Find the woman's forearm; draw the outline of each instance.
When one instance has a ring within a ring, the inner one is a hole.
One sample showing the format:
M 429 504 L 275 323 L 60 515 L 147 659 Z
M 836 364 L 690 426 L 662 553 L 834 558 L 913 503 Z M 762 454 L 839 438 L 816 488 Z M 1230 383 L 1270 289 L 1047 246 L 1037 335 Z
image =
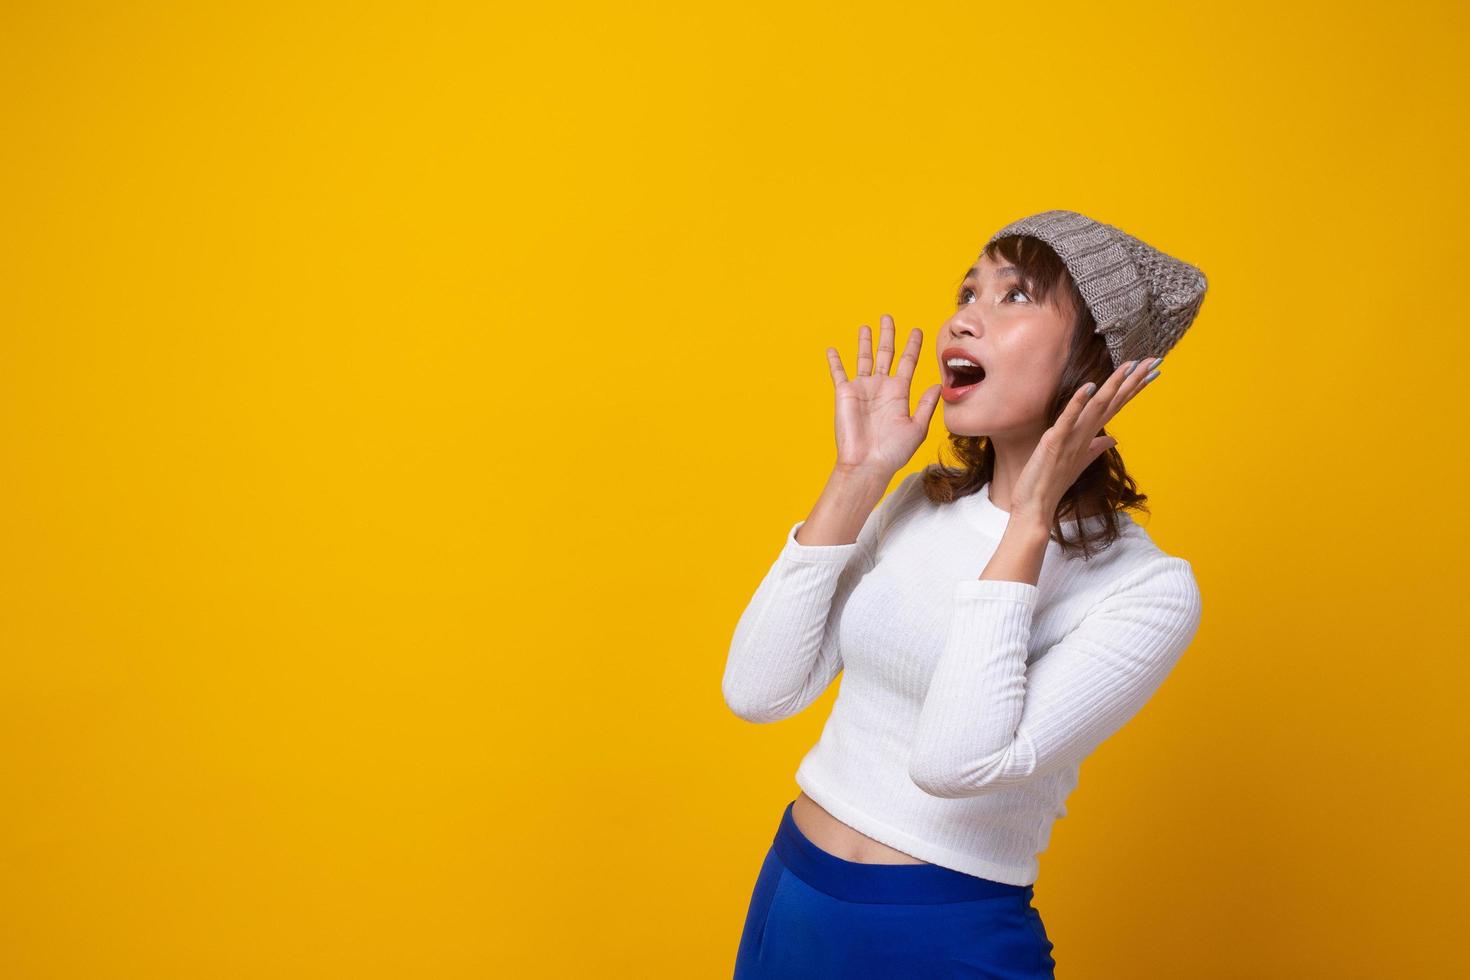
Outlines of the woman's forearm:
M 1049 529 L 1014 517 L 1008 524 L 1000 543 L 979 578 L 983 580 L 1007 580 L 1037 585 L 1049 537 Z
M 796 535 L 797 543 L 808 546 L 851 544 L 855 541 L 866 520 L 883 497 L 893 474 L 836 467 L 831 473 L 817 502 Z

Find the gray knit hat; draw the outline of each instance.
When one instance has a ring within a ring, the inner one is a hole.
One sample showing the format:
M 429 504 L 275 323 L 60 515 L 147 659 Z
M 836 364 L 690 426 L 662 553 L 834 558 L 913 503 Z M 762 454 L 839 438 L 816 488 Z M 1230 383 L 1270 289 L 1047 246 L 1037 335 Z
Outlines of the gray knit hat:
M 1068 210 L 1050 210 L 1014 221 L 994 234 L 987 245 L 1006 235 L 1029 235 L 1048 243 L 1066 265 L 1097 324 L 1096 332 L 1103 335 L 1114 367 L 1133 359 L 1162 356 L 1176 344 L 1197 314 L 1208 285 L 1201 269 L 1161 252 L 1116 228 Z

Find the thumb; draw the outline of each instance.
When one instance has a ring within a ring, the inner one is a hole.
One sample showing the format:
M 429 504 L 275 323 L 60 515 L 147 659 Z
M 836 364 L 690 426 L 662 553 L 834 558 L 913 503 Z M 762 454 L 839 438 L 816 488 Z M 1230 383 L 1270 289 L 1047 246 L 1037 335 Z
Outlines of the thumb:
M 923 426 L 926 433 L 930 424 L 941 393 L 941 385 L 936 384 L 927 389 L 921 397 L 915 409 L 914 416 L 914 421 Z
M 1114 447 L 1118 441 L 1116 438 L 1109 436 L 1099 436 L 1094 439 L 1090 445 L 1090 449 L 1092 454 L 1089 460 L 1089 464 Z

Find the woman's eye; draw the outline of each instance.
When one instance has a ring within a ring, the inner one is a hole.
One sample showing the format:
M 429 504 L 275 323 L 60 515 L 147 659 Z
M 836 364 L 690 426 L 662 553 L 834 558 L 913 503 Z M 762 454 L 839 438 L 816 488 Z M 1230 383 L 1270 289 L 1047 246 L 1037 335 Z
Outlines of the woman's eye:
M 974 291 L 968 287 L 962 287 L 957 296 L 957 305 L 964 305 L 966 302 L 966 296 L 974 296 Z M 1027 293 L 1019 287 L 1012 287 L 1004 294 L 1005 298 L 1009 298 L 1012 293 L 1018 293 L 1029 301 L 1029 297 Z

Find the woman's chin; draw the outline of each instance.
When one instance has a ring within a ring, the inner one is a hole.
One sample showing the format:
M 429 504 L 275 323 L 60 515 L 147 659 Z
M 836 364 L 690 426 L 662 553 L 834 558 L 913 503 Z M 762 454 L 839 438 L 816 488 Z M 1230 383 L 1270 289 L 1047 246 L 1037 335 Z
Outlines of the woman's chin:
M 990 427 L 981 421 L 969 418 L 962 418 L 952 417 L 946 412 L 945 424 L 950 434 L 961 437 L 975 438 L 989 435 Z

